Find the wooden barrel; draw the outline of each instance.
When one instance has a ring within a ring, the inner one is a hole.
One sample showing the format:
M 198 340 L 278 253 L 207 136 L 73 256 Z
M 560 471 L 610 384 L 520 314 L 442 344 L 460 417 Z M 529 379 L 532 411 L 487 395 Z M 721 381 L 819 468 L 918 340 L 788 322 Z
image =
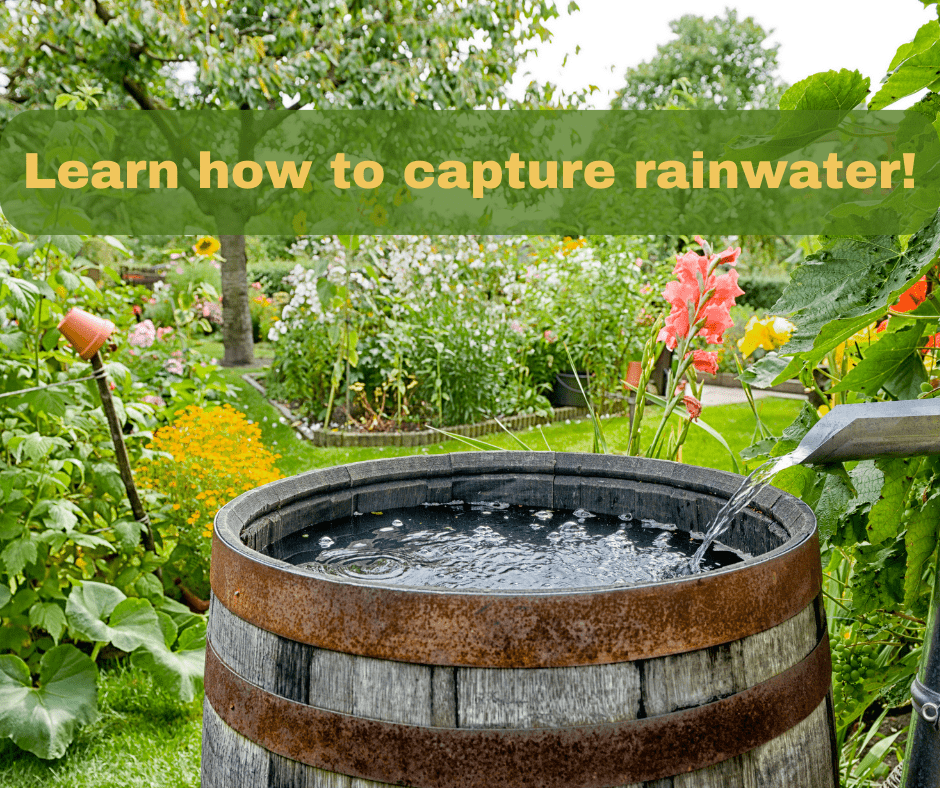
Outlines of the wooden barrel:
M 836 759 L 829 692 L 831 667 L 820 594 L 821 574 L 815 520 L 809 507 L 770 487 L 737 520 L 723 542 L 754 557 L 721 570 L 654 584 L 514 593 L 405 588 L 305 573 L 269 554 L 276 540 L 313 524 L 353 514 L 455 500 L 494 500 L 540 507 L 648 517 L 700 532 L 740 483 L 738 475 L 637 458 L 543 452 L 478 452 L 358 463 L 305 474 L 261 487 L 226 505 L 216 517 L 211 576 L 213 593 L 207 650 L 202 772 L 203 788 L 373 788 L 387 784 L 428 788 L 588 788 L 760 786 L 836 787 Z

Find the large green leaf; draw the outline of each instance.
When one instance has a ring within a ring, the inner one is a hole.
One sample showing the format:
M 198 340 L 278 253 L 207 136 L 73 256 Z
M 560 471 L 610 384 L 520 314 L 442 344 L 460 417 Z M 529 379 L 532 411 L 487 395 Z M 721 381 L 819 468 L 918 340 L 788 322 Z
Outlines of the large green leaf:
M 911 513 L 906 522 L 905 542 L 907 555 L 907 567 L 904 584 L 904 602 L 906 607 L 910 608 L 914 606 L 922 592 L 924 566 L 937 547 L 938 527 L 940 523 L 940 494 L 935 493 L 924 505 Z
M 22 572 L 27 565 L 36 561 L 38 556 L 36 543 L 28 532 L 23 536 L 9 542 L 0 554 L 0 560 L 4 564 L 9 575 L 16 575 Z
M 940 42 L 935 40 L 930 46 L 904 60 L 890 76 L 869 104 L 869 109 L 874 110 L 882 109 L 900 99 L 915 93 L 924 88 L 931 86 L 940 79 Z
M 66 617 L 61 606 L 53 602 L 40 602 L 31 607 L 29 613 L 29 620 L 30 626 L 40 628 L 49 633 L 57 644 L 66 626 Z
M 815 509 L 820 537 L 824 542 L 829 540 L 838 530 L 839 524 L 852 497 L 852 492 L 843 477 L 835 474 L 829 474 L 826 478 Z
M 198 623 L 185 628 L 179 636 L 176 650 L 169 650 L 161 640 L 159 645 L 151 643 L 136 651 L 132 656 L 132 664 L 153 674 L 161 684 L 173 690 L 181 700 L 187 702 L 192 701 L 203 681 L 206 641 L 205 619 Z
M 931 20 L 919 29 L 913 41 L 900 46 L 888 68 L 889 73 L 893 71 L 905 60 L 928 49 L 940 40 L 940 23 L 936 20 Z
M 922 458 L 893 458 L 877 461 L 876 465 L 884 475 L 884 481 L 878 501 L 873 505 L 869 514 L 868 527 L 869 542 L 873 545 L 878 545 L 890 538 L 895 538 L 900 530 L 909 492 L 913 483 L 916 468 L 920 465 Z
M 892 392 L 907 394 L 914 392 L 914 397 L 925 377 L 918 349 L 923 331 L 923 324 L 918 322 L 895 331 L 888 331 L 867 349 L 861 362 L 847 373 L 843 379 L 832 388 L 831 392 L 852 391 L 861 393 L 874 398 L 882 388 L 888 385 L 892 385 Z
M 843 70 L 831 71 L 814 74 L 790 87 L 780 99 L 779 106 L 780 110 L 830 110 L 847 112 L 862 103 L 869 90 L 870 80 L 856 71 Z
M 131 652 L 143 645 L 149 645 L 156 642 L 162 645 L 163 637 L 159 621 L 151 603 L 147 599 L 127 598 L 119 589 L 103 584 L 85 581 L 80 588 L 73 589 L 66 604 L 66 612 L 70 629 L 76 636 L 94 642 L 110 643 L 124 651 Z
M 778 379 L 786 374 L 788 378 L 799 371 L 800 363 L 788 358 L 783 358 L 775 352 L 770 352 L 758 361 L 747 368 L 738 376 L 741 381 L 755 388 L 763 389 L 768 388 L 776 383 Z
M 72 740 L 77 727 L 94 720 L 97 713 L 97 670 L 92 660 L 72 645 L 59 645 L 47 651 L 41 659 L 38 686 L 33 686 L 28 667 L 20 658 L 13 655 L 0 655 L 0 736 L 11 738 L 19 747 L 45 759 L 60 758 Z
M 894 237 L 878 236 L 842 239 L 831 247 L 813 254 L 792 275 L 790 284 L 773 309 L 778 313 L 791 313 L 796 329 L 783 351 L 787 355 L 803 354 L 804 360 L 815 364 L 829 352 L 882 314 L 915 281 L 931 266 L 940 248 L 940 215 L 935 215 L 910 241 L 906 249 L 902 250 Z

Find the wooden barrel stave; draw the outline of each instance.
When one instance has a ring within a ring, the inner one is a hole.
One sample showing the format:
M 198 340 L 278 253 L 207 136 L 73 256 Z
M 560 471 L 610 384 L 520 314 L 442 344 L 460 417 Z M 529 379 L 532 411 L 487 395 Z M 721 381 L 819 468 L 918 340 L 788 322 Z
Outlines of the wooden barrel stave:
M 720 646 L 653 659 L 604 665 L 537 669 L 497 669 L 420 665 L 340 653 L 291 641 L 241 620 L 213 598 L 210 613 L 209 639 L 219 658 L 247 681 L 277 695 L 332 711 L 404 724 L 456 728 L 521 728 L 560 727 L 635 719 L 639 716 L 655 716 L 712 702 L 763 682 L 805 657 L 816 645 L 820 623 L 818 601 L 773 629 Z M 825 700 L 808 718 L 779 737 L 751 751 L 695 772 L 645 784 L 644 788 L 774 785 L 778 776 L 787 775 L 787 784 L 810 788 L 834 788 L 831 765 L 830 716 Z M 253 788 L 257 785 L 376 788 L 386 784 L 334 774 L 291 761 L 250 742 L 221 721 L 206 701 L 206 718 L 213 718 L 203 734 L 217 764 L 236 749 L 238 767 L 227 771 L 220 787 Z M 279 780 L 255 782 L 266 767 L 280 774 Z M 288 783 L 283 776 L 297 772 Z

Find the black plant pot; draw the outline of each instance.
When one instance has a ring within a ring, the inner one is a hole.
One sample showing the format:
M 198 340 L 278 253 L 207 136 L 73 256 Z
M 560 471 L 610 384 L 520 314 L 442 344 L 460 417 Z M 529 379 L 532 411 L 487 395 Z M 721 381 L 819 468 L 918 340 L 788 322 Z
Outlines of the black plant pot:
M 574 372 L 558 372 L 549 399 L 553 407 L 586 407 L 587 404 L 581 390 L 588 391 L 590 374 L 586 372 L 577 372 L 577 380 Z M 579 381 L 582 388 L 579 388 Z

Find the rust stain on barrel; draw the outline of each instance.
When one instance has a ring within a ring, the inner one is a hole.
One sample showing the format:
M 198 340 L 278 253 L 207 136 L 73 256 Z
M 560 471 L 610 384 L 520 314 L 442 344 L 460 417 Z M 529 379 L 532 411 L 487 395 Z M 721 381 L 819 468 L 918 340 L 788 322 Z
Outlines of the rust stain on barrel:
M 821 587 L 818 537 L 815 531 L 801 543 L 777 555 L 720 572 L 648 586 L 535 594 L 462 593 L 392 588 L 333 581 L 262 561 L 220 537 L 217 530 L 213 537 L 211 583 L 216 598 L 237 616 L 278 635 L 322 648 L 365 656 L 426 664 L 506 668 L 551 667 L 602 664 L 652 658 L 727 643 L 776 626 L 799 612 L 814 599 Z
M 740 754 L 773 739 L 812 714 L 828 693 L 831 667 L 828 639 L 824 633 L 809 656 L 780 674 L 747 690 L 705 705 L 655 717 L 596 725 L 542 729 L 451 729 L 398 724 L 336 713 L 301 704 L 269 693 L 243 680 L 221 661 L 209 643 L 205 677 L 206 697 L 227 725 L 271 751 L 321 769 L 385 783 L 413 785 L 422 788 L 489 788 L 507 784 L 520 788 L 595 788 L 647 781 L 703 768 Z

